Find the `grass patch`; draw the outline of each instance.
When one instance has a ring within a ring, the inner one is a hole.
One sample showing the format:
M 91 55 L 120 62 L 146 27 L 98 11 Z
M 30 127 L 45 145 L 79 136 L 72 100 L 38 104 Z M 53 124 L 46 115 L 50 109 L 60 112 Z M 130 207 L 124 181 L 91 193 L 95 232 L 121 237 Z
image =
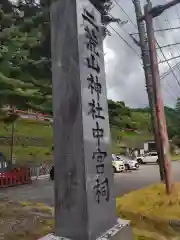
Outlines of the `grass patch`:
M 19 139 L 16 143 L 13 150 L 13 154 L 18 162 L 16 163 L 29 162 L 33 162 L 40 163 L 49 160 L 51 163 L 52 159 L 52 150 L 51 152 L 53 134 L 52 123 L 35 120 L 27 119 L 18 119 L 15 123 L 15 139 Z M 122 146 L 127 145 L 133 146 L 137 145 L 137 142 L 141 143 L 145 140 L 152 139 L 150 133 L 144 133 L 138 134 L 134 132 L 125 132 L 115 128 L 112 128 L 111 131 L 112 138 L 114 139 L 111 149 L 113 153 L 122 153 L 123 149 Z M 7 124 L 3 122 L 0 122 L 0 136 L 11 137 L 12 131 L 12 124 Z M 0 151 L 4 153 L 8 160 L 10 157 L 10 148 L 11 138 L 8 140 L 2 140 L 0 143 Z M 42 144 L 37 146 L 37 142 L 33 142 L 30 138 L 37 138 Z M 116 144 L 117 137 L 119 140 L 119 144 Z M 29 137 L 29 139 L 24 139 L 24 137 Z
M 173 161 L 179 161 L 180 159 L 180 154 L 176 154 L 178 155 L 172 155 L 171 158 Z
M 165 189 L 163 184 L 157 184 L 125 195 L 117 199 L 117 214 L 123 218 L 130 219 L 134 228 L 134 232 L 136 237 L 135 239 L 161 239 L 157 236 L 165 237 L 167 237 L 163 239 L 173 239 L 173 237 L 179 237 L 180 240 L 180 236 L 176 229 L 172 228 L 169 224 L 168 220 L 176 220 L 180 221 L 180 183 L 176 183 L 174 186 L 174 190 L 172 196 L 167 196 L 165 193 Z M 145 238 L 140 238 L 143 233 Z
M 17 203 L 1 201 L 0 204 L 0 219 L 3 221 L 0 221 L 0 239 L 12 240 L 34 240 L 46 235 L 50 232 L 54 231 L 53 209 L 44 205 L 45 204 L 27 203 L 28 202 Z
M 49 122 L 26 119 L 18 119 L 15 123 L 15 135 L 22 136 L 20 135 L 31 137 L 38 137 L 46 139 L 52 139 L 53 133 L 52 128 L 52 124 Z M 11 136 L 12 128 L 12 124 L 6 124 L 2 122 L 0 124 L 0 135 L 3 136 Z
M 35 144 L 28 144 L 28 139 L 25 145 L 23 142 L 21 145 L 14 145 L 13 150 L 13 154 L 16 159 L 17 163 L 32 162 L 36 163 L 40 163 L 46 161 L 52 162 L 52 137 L 53 133 L 52 128 L 52 124 L 48 122 L 39 121 L 35 120 L 23 119 L 18 119 L 15 123 L 15 137 L 32 137 L 41 139 L 46 141 L 47 143 L 46 145 L 42 146 L 32 146 Z M 7 136 L 5 137 L 11 136 L 12 128 L 12 124 L 6 124 L 2 122 L 0 122 L 0 136 Z M 10 159 L 10 145 L 6 144 L 8 145 L 0 145 L 0 152 L 1 152 L 5 155 L 8 160 Z
M 166 196 L 164 186 L 161 184 L 155 185 L 124 195 L 123 197 L 117 198 L 117 215 L 123 218 L 130 219 L 132 223 L 134 236 L 133 240 L 179 240 L 180 236 L 175 229 L 169 226 L 168 220 L 178 220 L 180 216 L 180 183 L 175 183 L 174 190 L 172 196 Z M 15 240 L 34 240 L 46 235 L 51 232 L 54 232 L 54 208 L 47 206 L 42 203 L 22 202 L 19 203 L 0 201 L 0 218 L 4 220 L 0 222 L 0 239 Z
M 23 163 L 27 162 L 36 163 L 41 163 L 46 161 L 51 162 L 52 162 L 52 150 L 50 146 L 45 147 L 27 146 L 29 147 L 19 146 L 14 146 L 13 150 L 13 154 L 15 157 L 17 161 L 17 163 Z M 0 152 L 3 152 L 7 159 L 10 159 L 10 146 L 0 146 Z

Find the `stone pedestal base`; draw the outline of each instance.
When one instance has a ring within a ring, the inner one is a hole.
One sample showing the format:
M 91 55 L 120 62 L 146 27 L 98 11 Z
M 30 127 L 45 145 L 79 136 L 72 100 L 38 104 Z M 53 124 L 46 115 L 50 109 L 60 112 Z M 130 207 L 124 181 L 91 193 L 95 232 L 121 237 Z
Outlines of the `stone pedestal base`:
M 117 224 L 114 226 L 100 237 L 96 240 L 131 240 L 133 239 L 132 230 L 130 225 L 130 221 L 121 219 L 117 219 Z
M 117 224 L 114 226 L 100 237 L 95 240 L 131 240 L 133 239 L 132 230 L 130 225 L 130 221 L 121 219 L 117 219 Z M 72 240 L 67 238 L 61 237 L 56 237 L 55 235 L 51 234 L 48 235 L 39 239 L 40 240 Z

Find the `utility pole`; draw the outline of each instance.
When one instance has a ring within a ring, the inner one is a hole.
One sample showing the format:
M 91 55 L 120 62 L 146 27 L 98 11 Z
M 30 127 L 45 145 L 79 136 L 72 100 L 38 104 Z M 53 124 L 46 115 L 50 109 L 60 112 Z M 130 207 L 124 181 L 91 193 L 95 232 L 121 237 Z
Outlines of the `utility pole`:
M 162 150 L 159 137 L 156 118 L 155 104 L 153 91 L 152 80 L 151 66 L 149 52 L 149 48 L 147 39 L 146 35 L 146 31 L 144 23 L 144 21 L 139 21 L 142 15 L 141 5 L 139 0 L 133 0 L 134 5 L 136 14 L 137 23 L 139 35 L 139 40 L 140 38 L 139 45 L 137 42 L 137 45 L 141 47 L 142 57 L 144 68 L 146 83 L 147 91 L 151 113 L 151 121 L 155 139 L 159 162 L 159 169 L 161 181 L 165 181 L 164 180 L 163 159 Z
M 13 162 L 13 157 L 14 143 L 15 128 L 15 123 L 13 120 L 12 125 L 11 139 L 10 152 L 10 161 L 12 165 Z M 13 105 L 11 109 L 11 114 L 13 115 L 15 112 L 15 108 Z
M 152 78 L 154 94 L 155 104 L 156 108 L 157 124 L 159 135 L 161 141 L 160 141 L 163 151 L 163 152 L 164 174 L 167 194 L 170 194 L 172 191 L 172 175 L 170 158 L 169 149 L 169 144 L 167 130 L 165 115 L 164 110 L 163 100 L 160 82 L 160 77 L 158 64 L 156 48 L 156 43 L 154 34 L 153 23 L 153 18 L 155 15 L 152 10 L 152 5 L 150 1 L 148 1 L 148 3 L 144 8 L 146 25 L 148 38 L 149 48 L 150 57 L 152 73 Z
M 163 5 L 158 5 L 154 7 L 150 7 L 152 8 L 148 10 L 148 14 L 149 12 L 152 16 L 152 18 L 156 17 L 160 15 L 166 10 L 180 3 L 180 0 L 174 0 L 172 1 L 167 3 Z M 139 19 L 140 21 L 145 20 L 145 15 L 142 15 Z M 151 1 L 149 0 L 146 1 L 148 2 L 146 3 L 151 4 Z

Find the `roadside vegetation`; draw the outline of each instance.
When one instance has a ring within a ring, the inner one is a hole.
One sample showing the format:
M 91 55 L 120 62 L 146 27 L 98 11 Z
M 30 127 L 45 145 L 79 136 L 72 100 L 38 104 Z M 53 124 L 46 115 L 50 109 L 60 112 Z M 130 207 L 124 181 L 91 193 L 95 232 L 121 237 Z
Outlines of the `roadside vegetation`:
M 174 186 L 173 193 L 169 196 L 166 195 L 165 190 L 165 186 L 162 184 L 158 184 L 154 185 L 132 192 L 121 197 L 117 198 L 117 215 L 123 218 L 131 220 L 135 237 L 138 240 L 142 239 L 147 240 L 165 240 L 180 239 L 179 229 L 180 223 L 180 183 L 175 183 Z
M 0 127 L 0 135 L 5 136 L 11 136 L 11 131 L 12 123 L 15 122 L 15 136 L 43 138 L 43 142 L 42 146 L 37 145 L 39 149 L 37 154 L 37 146 L 30 141 L 29 142 L 30 149 L 24 148 L 24 144 L 16 143 L 17 147 L 13 148 L 19 161 L 29 159 L 33 155 L 32 160 L 37 158 L 41 161 L 48 155 L 53 155 L 49 150 L 52 143 L 52 128 L 48 123 L 44 123 L 28 121 L 22 121 L 18 119 L 7 116 L 1 109 L 5 106 L 9 106 L 22 110 L 26 110 L 30 109 L 37 112 L 52 115 L 52 85 L 50 39 L 50 28 L 49 9 L 48 1 L 41 0 L 37 2 L 33 0 L 25 1 L 16 1 L 2 0 L 0 4 L 0 24 L 2 33 L 0 37 L 1 42 L 0 57 L 0 118 L 1 122 Z M 124 146 L 135 147 L 145 140 L 149 140 L 153 138 L 150 117 L 150 112 L 148 108 L 140 109 L 132 109 L 126 106 L 124 102 L 114 102 L 109 99 L 109 115 L 112 139 L 112 151 L 120 153 Z M 176 109 L 166 108 L 166 113 L 169 137 L 172 139 L 174 144 L 180 146 L 180 130 L 179 125 L 180 101 L 178 98 Z M 106 27 L 109 22 L 117 22 L 124 25 L 126 22 L 114 18 L 108 14 L 111 9 L 113 2 L 110 0 L 104 0 L 100 1 L 90 0 L 101 13 L 102 21 L 104 25 L 105 35 L 109 34 Z M 0 144 L 2 151 L 4 145 L 1 140 Z M 19 152 L 19 146 L 22 146 L 22 153 Z
M 13 150 L 13 154 L 18 162 L 29 162 L 40 163 L 46 161 L 52 161 L 52 137 L 53 139 L 52 123 L 44 121 L 33 120 L 27 119 L 22 119 L 18 118 L 12 121 L 8 121 L 5 119 L 1 119 L 0 124 L 0 152 L 3 152 L 8 159 L 10 156 L 10 151 L 12 128 L 12 124 L 15 123 L 14 145 Z M 132 109 L 128 107 L 122 102 L 114 102 L 111 100 L 108 101 L 109 105 L 109 115 L 111 131 L 112 141 L 112 147 L 111 149 L 113 153 L 123 153 L 125 147 L 130 147 L 135 148 L 142 147 L 142 142 L 153 139 L 152 128 L 151 130 L 150 114 L 148 109 Z M 172 135 L 173 131 L 171 127 L 176 119 L 177 115 L 173 109 L 166 108 L 169 136 L 172 136 L 172 140 L 173 140 L 171 148 L 172 152 L 172 160 L 179 160 L 179 155 L 174 154 L 174 145 L 179 146 L 179 139 L 178 135 Z
M 175 183 L 174 188 L 173 195 L 169 196 L 165 195 L 164 184 L 159 184 L 153 185 L 127 194 L 116 199 L 116 210 L 119 217 L 131 220 L 133 231 L 133 240 L 179 240 L 180 238 L 179 230 L 180 222 L 180 183 Z M 53 208 L 42 203 L 26 202 L 19 202 L 21 203 L 14 202 L 0 201 L 0 218 L 4 220 L 0 224 L 0 228 L 3 229 L 0 236 L 4 239 L 11 239 L 12 236 L 14 240 L 32 240 L 37 239 L 54 231 L 54 208 Z
M 28 120 L 23 120 L 12 114 L 9 116 L 1 110 L 6 105 L 27 111 L 29 109 L 38 112 L 52 115 L 52 92 L 51 69 L 50 32 L 49 9 L 49 2 L 44 0 L 36 1 L 32 0 L 26 1 L 19 1 L 1 0 L 0 7 L 0 25 L 1 29 L 0 40 L 1 44 L 0 51 L 0 152 L 4 153 L 9 160 L 10 156 L 10 150 L 12 131 L 12 125 L 15 124 L 15 131 L 13 151 L 13 155 L 17 162 L 24 163 L 30 162 L 39 163 L 46 161 L 52 161 L 52 124 L 48 122 L 44 122 Z M 164 185 L 156 185 L 129 194 L 117 199 L 117 212 L 119 216 L 131 219 L 134 228 L 135 240 L 165 240 L 161 236 L 172 238 L 177 236 L 177 231 L 168 225 L 169 218 L 175 220 L 179 219 L 180 215 L 180 184 L 175 184 L 174 193 L 168 197 L 164 194 Z M 52 212 L 48 210 L 42 205 L 27 203 L 13 203 L 5 201 L 0 201 L 0 220 L 0 228 L 4 230 L 0 234 L 0 239 L 18 239 L 35 240 L 53 230 L 53 223 Z M 153 139 L 149 108 L 139 109 L 132 109 L 126 106 L 124 102 L 114 102 L 109 99 L 109 116 L 112 140 L 112 151 L 115 153 L 120 153 L 124 151 L 124 147 L 139 147 L 143 141 Z M 174 154 L 174 146 L 180 147 L 180 99 L 178 99 L 175 109 L 165 107 L 169 138 L 172 140 L 171 150 L 173 160 L 178 160 L 179 156 Z M 103 23 L 105 28 L 104 35 L 109 34 L 105 26 L 110 22 L 118 22 L 124 24 L 118 19 L 114 19 L 108 14 L 112 6 L 112 0 L 104 0 L 100 1 L 90 0 L 101 13 Z

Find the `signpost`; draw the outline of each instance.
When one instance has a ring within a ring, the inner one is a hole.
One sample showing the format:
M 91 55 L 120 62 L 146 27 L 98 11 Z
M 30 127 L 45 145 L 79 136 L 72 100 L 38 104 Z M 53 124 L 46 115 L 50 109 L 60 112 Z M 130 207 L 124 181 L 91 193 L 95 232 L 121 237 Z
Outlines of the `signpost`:
M 54 1 L 51 6 L 52 54 L 53 87 L 54 127 L 54 148 L 55 170 L 55 235 L 59 237 L 49 235 L 42 239 L 101 240 L 111 239 L 126 240 L 132 239 L 129 221 L 116 219 L 115 208 L 115 200 L 113 197 L 113 186 L 112 159 L 110 151 L 110 135 L 107 100 L 105 76 L 103 47 L 102 43 L 103 39 L 100 14 L 88 0 L 63 0 L 59 1 Z

